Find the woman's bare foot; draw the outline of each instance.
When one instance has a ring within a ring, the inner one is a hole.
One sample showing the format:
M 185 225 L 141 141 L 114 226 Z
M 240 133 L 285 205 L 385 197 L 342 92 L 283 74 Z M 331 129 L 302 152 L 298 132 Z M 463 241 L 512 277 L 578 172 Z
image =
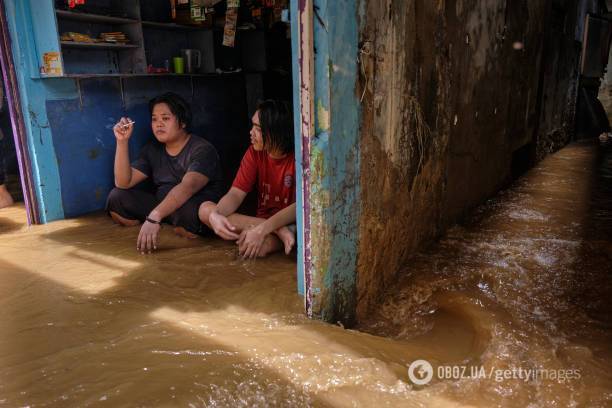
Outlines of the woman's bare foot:
M 282 242 L 284 246 L 285 254 L 289 254 L 294 246 L 295 244 L 295 235 L 288 227 L 284 226 L 274 231 L 278 237 Z
M 186 230 L 185 228 L 181 227 L 175 227 L 173 230 L 175 234 L 176 234 L 184 238 L 191 239 L 196 239 L 198 236 Z
M 112 211 L 110 211 L 110 215 L 114 222 L 120 225 L 128 227 L 136 226 L 140 224 L 140 220 L 128 219 L 123 217 L 116 213 Z
M 0 208 L 3 208 L 11 206 L 14 202 L 12 197 L 3 183 L 1 186 L 0 184 Z

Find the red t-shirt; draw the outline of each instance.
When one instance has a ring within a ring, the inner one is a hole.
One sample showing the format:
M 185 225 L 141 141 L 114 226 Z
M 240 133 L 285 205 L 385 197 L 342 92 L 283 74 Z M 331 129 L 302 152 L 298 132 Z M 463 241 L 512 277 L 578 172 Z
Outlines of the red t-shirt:
M 256 151 L 251 145 L 242 159 L 240 167 L 232 185 L 237 188 L 247 193 L 251 191 L 256 182 L 258 196 L 257 217 L 267 219 L 282 209 L 294 203 L 296 195 L 295 186 L 295 158 L 293 152 L 282 159 L 273 159 L 264 151 Z

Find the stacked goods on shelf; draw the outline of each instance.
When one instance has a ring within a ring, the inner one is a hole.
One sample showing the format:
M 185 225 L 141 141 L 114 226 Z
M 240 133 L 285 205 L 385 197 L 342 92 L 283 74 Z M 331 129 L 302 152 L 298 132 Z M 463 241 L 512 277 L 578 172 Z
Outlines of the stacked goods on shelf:
M 61 41 L 70 41 L 82 43 L 99 43 L 101 42 L 119 44 L 127 44 L 130 42 L 125 33 L 118 31 L 120 32 L 112 32 L 100 33 L 100 38 L 93 38 L 89 35 L 75 32 L 66 32 L 61 35 L 60 38 Z

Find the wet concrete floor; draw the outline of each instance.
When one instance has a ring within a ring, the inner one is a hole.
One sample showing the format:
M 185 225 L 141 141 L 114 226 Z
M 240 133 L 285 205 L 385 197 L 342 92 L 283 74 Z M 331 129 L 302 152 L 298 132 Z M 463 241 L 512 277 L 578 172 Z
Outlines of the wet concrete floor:
M 121 229 L 101 214 L 26 228 L 24 208 L 17 206 L 0 210 L 0 406 L 365 406 L 534 406 L 612 406 L 612 148 L 581 142 L 550 156 L 512 187 L 481 207 L 467 223 L 452 228 L 442 241 L 408 263 L 402 279 L 388 294 L 379 312 L 361 326 L 361 332 L 306 319 L 296 289 L 295 260 L 281 255 L 250 262 L 237 259 L 234 245 L 215 240 L 185 241 L 164 228 L 161 251 L 145 257 L 134 250 L 138 229 Z M 418 358 L 432 363 L 433 375 L 429 383 L 417 386 L 408 377 L 407 367 Z M 518 378 L 517 369 L 540 371 L 530 378 Z

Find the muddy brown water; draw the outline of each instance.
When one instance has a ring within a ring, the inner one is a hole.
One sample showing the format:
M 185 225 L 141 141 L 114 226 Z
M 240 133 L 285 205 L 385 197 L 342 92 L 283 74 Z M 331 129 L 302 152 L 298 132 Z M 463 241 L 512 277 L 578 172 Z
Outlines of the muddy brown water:
M 401 280 L 389 291 L 379 311 L 356 331 L 309 320 L 302 315 L 302 300 L 296 293 L 295 260 L 281 255 L 254 262 L 238 260 L 233 245 L 213 240 L 185 241 L 163 230 L 161 251 L 147 257 L 135 252 L 136 229 L 117 228 L 100 214 L 27 228 L 22 206 L 0 210 L 0 406 L 365 406 L 532 406 L 612 406 L 612 148 L 577 143 L 546 159 L 509 189 L 479 208 L 467 223 L 452 228 L 442 240 L 407 264 Z M 408 377 L 407 366 L 419 358 L 432 364 L 431 382 L 416 387 Z M 518 369 L 540 371 L 532 379 L 501 377 Z

